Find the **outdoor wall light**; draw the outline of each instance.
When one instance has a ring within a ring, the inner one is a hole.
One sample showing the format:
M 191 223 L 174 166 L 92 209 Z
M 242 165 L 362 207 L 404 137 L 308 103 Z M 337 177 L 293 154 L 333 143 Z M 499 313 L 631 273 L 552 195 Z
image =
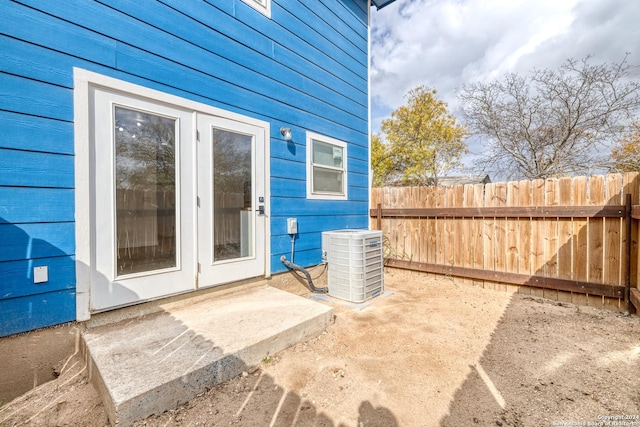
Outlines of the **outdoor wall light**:
M 290 141 L 292 138 L 291 129 L 286 127 L 281 127 L 280 130 L 281 135 L 283 136 L 285 141 Z

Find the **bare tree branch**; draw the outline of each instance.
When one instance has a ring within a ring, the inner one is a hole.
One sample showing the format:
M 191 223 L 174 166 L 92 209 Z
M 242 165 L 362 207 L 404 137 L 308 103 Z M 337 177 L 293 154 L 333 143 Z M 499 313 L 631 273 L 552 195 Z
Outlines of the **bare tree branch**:
M 606 147 L 619 140 L 640 108 L 640 82 L 629 78 L 630 72 L 634 67 L 628 64 L 626 55 L 620 63 L 591 65 L 589 56 L 581 60 L 569 59 L 557 69 L 534 69 L 526 78 L 515 74 L 506 74 L 503 79 L 485 83 L 476 82 L 464 86 L 460 95 L 467 123 L 475 136 L 485 138 L 488 153 L 477 163 L 480 168 L 490 168 L 511 178 L 524 177 L 530 179 L 585 173 L 597 168 L 604 168 L 610 165 Z

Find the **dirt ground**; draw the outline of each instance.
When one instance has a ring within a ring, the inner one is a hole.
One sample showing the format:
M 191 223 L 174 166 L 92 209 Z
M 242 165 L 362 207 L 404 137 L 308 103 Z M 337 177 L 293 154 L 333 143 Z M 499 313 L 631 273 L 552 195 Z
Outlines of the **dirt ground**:
M 640 317 L 626 317 L 614 312 L 458 284 L 452 280 L 393 270 L 385 274 L 387 293 L 362 310 L 335 301 L 335 323 L 317 337 L 265 359 L 261 365 L 224 384 L 208 390 L 181 407 L 138 422 L 137 426 L 239 425 L 244 426 L 498 426 L 640 425 Z M 67 360 L 60 376 L 0 407 L 0 425 L 101 426 L 109 424 L 100 399 L 88 379 L 82 358 L 77 354 Z M 10 351 L 2 359 L 13 358 Z

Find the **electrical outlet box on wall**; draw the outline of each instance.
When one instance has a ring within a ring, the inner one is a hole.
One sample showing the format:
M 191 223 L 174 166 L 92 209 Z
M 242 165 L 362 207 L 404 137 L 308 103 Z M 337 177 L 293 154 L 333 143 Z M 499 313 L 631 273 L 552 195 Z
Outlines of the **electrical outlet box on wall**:
M 287 233 L 291 235 L 297 234 L 298 232 L 298 228 L 297 219 L 295 218 L 287 218 Z

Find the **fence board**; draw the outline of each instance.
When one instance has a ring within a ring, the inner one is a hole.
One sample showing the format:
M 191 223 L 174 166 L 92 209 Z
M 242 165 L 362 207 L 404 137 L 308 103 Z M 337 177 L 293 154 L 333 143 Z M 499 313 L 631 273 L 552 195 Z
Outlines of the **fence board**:
M 557 277 L 558 273 L 557 263 L 558 249 L 558 218 L 550 218 L 545 221 L 544 232 L 544 256 L 545 260 L 543 274 L 546 277 Z M 545 180 L 545 206 L 554 206 L 558 205 L 559 194 L 558 180 L 554 178 Z M 549 299 L 558 300 L 558 295 L 557 290 L 549 289 L 543 289 L 543 296 Z
M 617 285 L 621 284 L 621 253 L 622 247 L 621 242 L 623 223 L 623 219 L 611 218 L 604 218 L 604 242 L 603 246 L 604 252 L 604 263 L 603 282 L 606 284 Z M 623 202 L 622 193 L 622 175 L 618 174 L 606 175 L 605 204 L 610 205 L 621 205 Z
M 428 255 L 429 245 L 428 243 L 429 235 L 427 218 L 422 218 L 419 222 L 419 249 L 420 253 L 419 258 L 420 262 L 428 262 Z M 428 191 L 427 187 L 419 187 L 419 201 L 417 206 L 424 208 L 428 207 Z
M 411 221 L 411 225 L 410 234 L 411 241 L 412 259 L 416 260 L 420 260 L 421 256 L 420 249 L 420 225 L 422 221 L 418 218 Z M 420 206 L 420 187 L 411 187 L 411 197 L 410 206 Z
M 589 224 L 588 219 L 575 218 L 573 222 L 573 233 L 572 246 L 574 259 L 573 268 L 573 279 L 587 281 L 588 279 L 588 261 L 589 257 L 588 248 L 589 239 L 588 236 Z M 588 182 L 587 177 L 577 177 L 573 179 L 573 204 L 585 205 L 587 201 Z M 572 296 L 572 302 L 579 304 L 587 305 L 587 296 L 582 294 L 577 294 Z
M 624 277 L 625 273 L 622 262 L 626 247 L 623 241 L 626 240 L 626 219 L 610 218 L 605 218 L 604 222 L 605 226 L 604 235 L 605 240 L 603 245 L 604 251 L 604 283 L 611 285 L 627 285 Z M 605 204 L 610 205 L 617 205 L 625 203 L 626 197 L 623 197 L 624 182 L 622 174 L 611 174 L 606 176 L 606 199 Z M 603 297 L 603 305 L 611 309 L 619 309 L 623 300 Z
M 639 282 L 638 277 L 639 272 L 638 267 L 639 251 L 638 251 L 639 225 L 639 221 L 632 221 L 632 227 L 631 236 L 627 237 L 631 239 L 631 252 L 629 260 L 624 260 L 623 262 L 630 265 L 630 287 L 638 287 Z M 631 173 L 626 173 L 624 180 L 624 194 L 631 194 L 631 201 L 632 205 L 636 205 L 640 204 L 640 174 L 635 172 Z
M 447 265 L 454 265 L 453 251 L 454 249 L 454 238 L 453 219 L 446 217 L 442 219 L 444 230 L 444 234 L 442 242 L 444 249 L 444 263 Z M 453 197 L 454 193 L 451 188 L 447 188 L 443 195 L 444 207 L 454 207 Z
M 544 220 L 535 218 L 532 221 L 532 250 L 531 254 L 532 274 L 537 275 L 544 276 L 544 267 L 545 263 L 544 254 Z M 532 201 L 534 206 L 539 206 L 544 205 L 545 192 L 544 183 L 544 179 L 532 180 Z M 543 289 L 531 288 L 531 294 L 535 296 L 544 297 Z
M 392 235 L 392 227 L 394 219 L 382 220 L 383 241 L 384 239 L 387 243 L 386 251 L 389 257 L 397 258 L 397 253 L 395 250 L 395 242 Z M 394 206 L 391 199 L 391 191 L 392 189 L 388 187 L 383 187 L 383 196 L 382 204 L 383 208 L 390 208 Z
M 518 218 L 519 232 L 520 255 L 518 272 L 521 274 L 531 275 L 531 255 L 532 251 L 531 242 L 531 234 L 532 226 L 530 218 L 526 217 L 524 218 Z M 518 206 L 531 206 L 532 204 L 531 181 L 527 180 L 518 181 L 519 194 L 518 201 Z M 521 286 L 518 293 L 531 294 L 531 289 L 526 286 Z
M 483 268 L 485 255 L 484 248 L 484 243 L 483 220 L 475 217 L 472 221 L 472 230 L 474 237 L 473 267 L 478 269 Z M 472 205 L 476 207 L 482 207 L 484 202 L 484 197 L 485 185 L 481 184 L 475 184 L 473 187 L 473 194 Z M 484 287 L 484 280 L 473 280 L 474 286 Z
M 430 263 L 437 263 L 437 233 L 436 218 L 430 218 L 427 220 L 428 240 L 428 244 L 427 261 Z M 427 190 L 427 198 L 426 203 L 429 208 L 436 208 L 436 187 L 429 187 Z
M 507 220 L 504 218 L 495 218 L 495 267 L 496 271 L 506 271 L 507 244 L 507 240 L 506 236 L 507 232 Z M 503 182 L 496 183 L 494 199 L 492 205 L 501 208 L 506 207 L 507 193 L 507 185 Z M 505 283 L 497 282 L 494 288 L 501 291 L 506 291 L 507 287 Z
M 410 234 L 409 229 L 411 226 L 411 221 L 400 221 L 398 225 L 398 231 L 402 249 L 402 252 L 406 258 L 410 260 L 414 258 L 413 257 L 411 242 L 412 243 Z M 410 207 L 411 197 L 411 187 L 406 187 L 402 188 L 399 188 L 399 195 L 400 207 L 405 208 Z
M 462 248 L 463 254 L 462 267 L 473 268 L 473 259 L 475 248 L 476 239 L 473 227 L 473 219 L 468 218 L 462 222 L 462 228 L 461 232 L 464 237 L 464 244 Z M 464 185 L 463 194 L 463 198 L 462 207 L 471 207 L 473 203 L 474 193 L 474 186 L 470 184 Z M 472 279 L 464 278 L 463 283 L 467 285 L 473 285 L 474 281 Z
M 370 205 L 370 209 L 377 209 L 378 204 L 381 203 L 379 197 L 382 191 L 382 188 L 371 188 Z M 381 226 L 378 223 L 377 219 L 370 218 L 370 229 L 375 230 L 380 230 Z
M 483 224 L 484 270 L 495 271 L 495 221 L 493 217 L 485 217 Z M 495 197 L 495 183 L 485 184 L 485 189 L 483 206 L 491 206 Z M 495 289 L 495 282 L 485 280 L 484 287 L 487 287 L 491 289 Z
M 558 218 L 558 253 L 557 257 L 558 277 L 564 279 L 571 279 L 572 277 L 574 260 L 572 251 L 573 223 L 573 218 Z M 572 179 L 568 177 L 563 177 L 558 180 L 558 202 L 560 206 L 572 206 L 573 196 Z M 568 302 L 572 301 L 572 292 L 558 291 L 558 301 Z
M 397 227 L 400 220 L 398 219 L 392 219 L 389 223 L 389 238 L 391 243 L 390 248 L 395 257 L 403 260 L 403 255 L 400 250 L 399 243 L 399 239 Z M 399 202 L 397 198 L 398 190 L 397 188 L 391 188 L 389 191 L 387 203 L 391 206 L 399 206 Z
M 603 278 L 604 261 L 603 263 L 604 252 L 603 247 L 604 219 L 598 218 L 589 218 L 589 271 L 589 282 L 602 283 Z M 603 176 L 593 176 L 589 178 L 589 204 L 598 206 L 604 204 L 605 197 L 604 190 L 604 183 L 605 181 Z M 595 297 L 591 295 L 587 295 L 588 305 L 597 307 L 602 306 L 602 298 Z
M 445 232 L 444 223 L 442 218 L 435 218 L 435 233 L 434 237 L 436 238 L 436 264 L 446 264 L 445 254 L 444 239 Z M 444 204 L 445 189 L 442 187 L 436 187 L 434 194 L 434 207 L 442 207 Z
M 460 249 L 464 247 L 464 243 L 462 231 L 462 218 L 450 218 L 450 227 L 452 235 L 452 238 L 448 240 L 451 244 L 449 249 L 451 265 L 462 265 L 463 259 L 463 251 Z M 463 186 L 459 185 L 456 185 L 449 190 L 450 196 L 448 199 L 449 207 L 462 206 L 463 204 Z
M 507 229 L 507 234 L 506 271 L 508 272 L 517 273 L 519 269 L 519 247 L 518 243 L 519 231 L 519 219 L 508 219 L 506 227 Z M 519 202 L 519 189 L 518 182 L 512 181 L 507 184 L 507 206 L 514 207 L 518 206 Z

